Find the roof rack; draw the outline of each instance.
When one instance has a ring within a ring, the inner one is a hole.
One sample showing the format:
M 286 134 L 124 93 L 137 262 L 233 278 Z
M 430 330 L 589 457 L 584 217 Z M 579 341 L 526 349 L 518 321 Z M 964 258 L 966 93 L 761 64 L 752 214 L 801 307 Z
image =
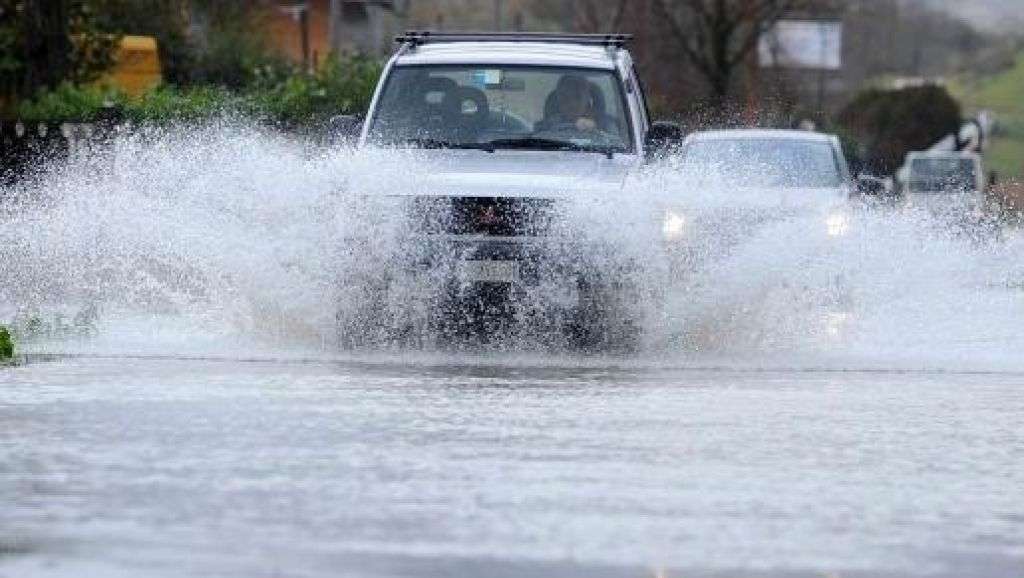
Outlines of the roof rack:
M 444 32 L 422 31 L 409 31 L 395 37 L 395 42 L 415 46 L 436 42 L 509 42 L 552 43 L 564 43 L 597 46 L 620 47 L 633 39 L 632 34 L 588 34 L 566 33 L 512 32 Z

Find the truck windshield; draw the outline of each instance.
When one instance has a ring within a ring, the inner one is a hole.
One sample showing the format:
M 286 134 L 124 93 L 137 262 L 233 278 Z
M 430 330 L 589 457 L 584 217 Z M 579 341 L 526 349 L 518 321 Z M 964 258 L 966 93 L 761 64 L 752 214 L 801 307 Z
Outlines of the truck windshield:
M 437 148 L 453 148 L 561 150 L 606 152 L 632 152 L 633 146 L 629 120 L 618 76 L 608 70 L 549 67 L 470 65 L 395 66 L 386 82 L 370 126 L 369 137 L 372 142 L 385 145 Z
M 829 143 L 777 138 L 744 138 L 699 140 L 688 145 L 683 152 L 684 171 L 694 179 L 728 186 L 749 187 L 816 188 L 829 188 L 841 186 L 844 181 L 834 151 Z
M 920 192 L 924 193 L 970 191 L 975 189 L 977 176 L 974 159 L 958 157 L 937 157 L 935 158 L 919 158 L 911 161 L 909 180 L 909 187 L 912 192 Z

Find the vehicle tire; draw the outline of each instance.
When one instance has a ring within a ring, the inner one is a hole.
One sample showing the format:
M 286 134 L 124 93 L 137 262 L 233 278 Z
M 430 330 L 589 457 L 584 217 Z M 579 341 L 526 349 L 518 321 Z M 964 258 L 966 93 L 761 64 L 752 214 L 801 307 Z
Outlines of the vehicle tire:
M 379 293 L 387 289 L 380 287 L 374 288 L 368 285 L 349 285 L 345 289 L 340 297 L 336 312 L 338 344 L 344 350 L 354 350 L 375 346 L 379 341 L 379 325 L 375 326 L 373 322 L 383 313 L 385 300 L 380 297 Z

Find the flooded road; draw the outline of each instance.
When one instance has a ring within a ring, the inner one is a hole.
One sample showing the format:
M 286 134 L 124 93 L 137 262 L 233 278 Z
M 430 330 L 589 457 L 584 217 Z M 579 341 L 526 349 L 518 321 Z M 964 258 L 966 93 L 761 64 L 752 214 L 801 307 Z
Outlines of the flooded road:
M 30 363 L 0 370 L 0 578 L 424 576 L 1024 576 L 1024 330 L 1024 235 L 1012 228 L 980 239 L 955 233 L 920 211 L 852 209 L 838 234 L 823 214 L 761 224 L 720 218 L 747 200 L 689 186 L 671 166 L 653 168 L 608 195 L 567 201 L 566 217 L 599 247 L 611 245 L 645 266 L 638 303 L 644 340 L 634 356 L 583 356 L 509 339 L 471 355 L 428 346 L 360 359 L 339 353 L 338 314 L 363 312 L 360 293 L 342 290 L 350 279 L 381 277 L 382 266 L 411 248 L 389 229 L 403 212 L 367 190 L 412 191 L 436 168 L 420 159 L 380 151 L 312 153 L 291 140 L 246 127 L 221 126 L 123 138 L 107 153 L 49 167 L 29 182 L 0 191 L 11 203 L 0 207 L 0 316 Z M 665 256 L 650 239 L 662 230 L 646 218 L 662 202 L 682 203 L 700 241 L 728 240 L 729 248 L 678 283 L 664 282 Z M 373 323 L 407 319 L 401 308 Z
M 0 372 L 0 577 L 52 576 L 738 576 L 1024 576 L 1024 390 L 1020 373 L 872 372 L 646 367 L 629 363 L 558 362 L 521 364 L 467 356 L 401 363 L 390 361 L 268 361 L 84 357 L 42 361 Z

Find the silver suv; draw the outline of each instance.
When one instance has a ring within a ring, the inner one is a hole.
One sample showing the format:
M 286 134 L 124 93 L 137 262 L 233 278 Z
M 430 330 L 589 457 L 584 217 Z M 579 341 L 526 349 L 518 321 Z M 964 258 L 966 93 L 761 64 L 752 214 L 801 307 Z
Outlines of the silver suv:
M 517 324 L 520 329 L 544 327 L 545 335 L 556 325 L 572 344 L 597 347 L 636 341 L 636 316 L 629 312 L 625 273 L 631 264 L 603 251 L 598 264 L 593 249 L 573 234 L 562 212 L 566 198 L 576 196 L 584 189 L 621 188 L 630 173 L 683 136 L 676 125 L 651 122 L 643 92 L 623 35 L 535 34 L 441 34 L 422 32 L 398 36 L 399 48 L 387 64 L 365 121 L 359 124 L 358 146 L 411 149 L 432 168 L 424 181 L 402 195 L 402 211 L 407 217 L 405 250 L 392 258 L 368 291 L 361 291 L 363 305 L 342 312 L 342 335 L 346 344 L 374 343 L 403 336 L 473 336 L 486 338 Z M 415 290 L 417 299 L 428 301 L 426 326 L 407 311 L 409 293 L 399 287 L 424 286 L 423 279 L 431 279 L 436 290 Z

